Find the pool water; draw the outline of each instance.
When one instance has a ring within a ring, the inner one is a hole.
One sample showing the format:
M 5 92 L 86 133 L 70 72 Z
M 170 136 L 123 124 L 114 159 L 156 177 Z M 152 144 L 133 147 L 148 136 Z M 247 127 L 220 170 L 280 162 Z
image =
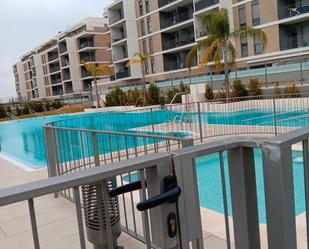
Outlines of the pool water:
M 46 167 L 46 159 L 42 126 L 47 123 L 54 121 L 74 118 L 82 115 L 72 115 L 68 116 L 56 116 L 15 121 L 0 124 L 0 154 L 18 163 L 29 168 L 36 169 Z M 89 119 L 82 123 L 78 119 L 63 124 L 63 127 L 105 130 L 123 132 L 133 132 L 131 129 L 143 126 L 150 126 L 153 120 L 153 124 L 160 124 L 174 119 L 176 115 L 180 116 L 180 113 L 161 110 L 160 111 L 137 113 L 100 113 L 100 120 L 94 119 L 94 122 L 90 122 L 90 117 L 95 114 L 83 114 Z M 212 112 L 206 113 L 202 113 L 202 122 L 210 124 L 243 125 L 257 125 L 263 123 L 266 125 L 273 125 L 273 121 L 272 110 L 253 109 L 227 113 Z M 286 126 L 303 127 L 309 125 L 309 116 L 290 120 L 285 119 L 304 115 L 306 116 L 309 112 L 305 110 L 291 110 L 288 112 L 285 110 L 278 110 L 277 120 L 279 125 Z M 169 134 L 165 133 L 161 133 L 156 135 L 180 137 L 186 137 L 189 133 L 180 133 L 182 134 L 173 133 Z M 191 113 L 190 115 L 192 122 L 198 122 L 198 117 L 197 113 Z M 154 140 L 147 140 L 151 144 Z M 61 128 L 62 124 L 58 124 Z
M 224 214 L 223 198 L 219 153 L 196 158 L 196 169 L 198 185 L 198 189 L 200 204 L 201 207 L 223 214 Z M 298 215 L 304 212 L 306 208 L 305 203 L 305 198 L 304 179 L 303 168 L 302 153 L 294 151 L 293 154 L 293 165 L 295 206 L 295 213 Z M 265 199 L 262 162 L 262 152 L 259 148 L 254 150 L 255 158 L 255 170 L 256 176 L 257 198 L 258 206 L 259 224 L 266 224 L 266 216 Z M 227 193 L 228 215 L 232 217 L 232 211 L 231 196 L 228 166 L 226 153 L 224 153 L 225 178 Z M 139 176 L 137 173 L 131 175 L 131 181 L 135 181 L 139 180 Z M 125 181 L 129 182 L 129 176 L 123 176 Z

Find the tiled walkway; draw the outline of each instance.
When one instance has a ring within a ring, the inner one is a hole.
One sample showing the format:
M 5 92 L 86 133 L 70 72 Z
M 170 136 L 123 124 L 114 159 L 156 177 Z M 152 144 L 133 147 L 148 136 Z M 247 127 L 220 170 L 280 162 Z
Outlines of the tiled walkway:
M 74 205 L 61 198 L 56 199 L 51 195 L 35 199 L 35 204 L 40 242 L 41 248 L 46 249 L 75 249 L 79 248 L 79 238 L 77 232 L 77 224 Z M 34 248 L 32 238 L 28 207 L 27 203 L 24 202 L 0 208 L 0 249 L 29 249 Z M 0 189 L 41 179 L 46 178 L 46 170 L 42 170 L 29 173 L 22 170 L 0 158 Z M 204 231 L 205 248 L 214 249 L 221 249 L 226 248 L 226 241 Z M 118 243 L 128 249 L 133 249 L 146 248 L 143 244 L 123 233 L 122 234 Z M 93 248 L 89 243 L 86 248 Z

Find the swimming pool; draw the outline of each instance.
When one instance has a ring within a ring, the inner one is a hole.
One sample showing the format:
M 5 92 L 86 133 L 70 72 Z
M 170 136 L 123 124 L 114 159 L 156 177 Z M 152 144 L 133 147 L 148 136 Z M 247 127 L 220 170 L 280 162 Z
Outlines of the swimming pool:
M 47 123 L 59 120 L 71 119 L 82 115 L 71 115 L 69 116 L 56 116 L 8 122 L 0 124 L 0 149 L 1 155 L 9 159 L 15 163 L 29 168 L 36 169 L 44 168 L 46 165 L 46 159 L 42 126 Z M 79 128 L 101 130 L 105 130 L 121 132 L 135 132 L 131 129 L 144 126 L 148 126 L 152 124 L 161 124 L 174 119 L 174 118 L 181 113 L 164 110 L 153 111 L 155 112 L 125 113 L 100 113 L 101 121 L 97 121 L 91 122 L 91 117 L 95 114 L 84 114 L 83 117 L 89 117 L 82 123 L 77 119 L 57 125 L 61 127 Z M 226 113 L 214 112 L 202 113 L 201 118 L 203 124 L 250 125 L 273 125 L 274 118 L 272 115 L 272 110 L 253 109 Z M 302 110 L 291 110 L 287 113 L 286 110 L 278 110 L 277 121 L 279 125 L 286 126 L 303 127 L 309 125 L 309 118 L 305 117 L 294 120 L 286 120 L 286 119 L 308 114 L 309 112 Z M 191 120 L 194 124 L 198 122 L 198 113 L 190 113 Z M 161 133 L 158 135 L 165 135 L 177 137 L 176 134 Z M 179 137 L 184 137 L 189 134 L 182 133 Z M 286 121 L 279 121 L 283 119 Z

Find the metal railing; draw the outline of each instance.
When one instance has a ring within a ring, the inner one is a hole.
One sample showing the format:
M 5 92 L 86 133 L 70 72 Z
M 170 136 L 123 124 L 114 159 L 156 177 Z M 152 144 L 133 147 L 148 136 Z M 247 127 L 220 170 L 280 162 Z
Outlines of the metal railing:
M 179 40 L 175 39 L 171 40 L 163 40 L 162 43 L 163 50 L 165 50 L 172 49 L 172 48 L 184 46 L 195 42 L 194 34 L 191 34 L 190 36 L 189 34 L 186 40 Z
M 31 109 L 29 109 L 29 113 L 34 116 L 37 117 L 42 117 L 43 115 Z
M 205 8 L 211 7 L 213 5 L 219 4 L 219 0 L 210 0 L 206 1 L 200 0 L 198 1 L 196 1 L 195 4 L 195 10 L 197 11 L 201 10 Z
M 278 15 L 279 19 L 282 19 L 296 16 L 304 14 L 309 12 L 309 2 L 308 0 L 304 0 L 299 3 L 291 4 L 281 7 L 278 8 Z
M 170 27 L 177 24 L 187 21 L 193 18 L 193 11 L 188 9 L 188 10 L 181 13 L 175 13 L 175 15 L 171 17 L 167 18 L 161 17 L 160 19 L 160 23 L 161 29 L 166 29 L 164 28 Z
M 36 198 L 56 192 L 71 192 L 75 199 L 76 212 L 78 228 L 76 232 L 79 236 L 80 242 L 80 248 L 85 248 L 85 242 L 82 209 L 83 204 L 80 199 L 80 186 L 92 184 L 102 186 L 102 198 L 106 201 L 108 194 L 106 183 L 108 179 L 116 177 L 118 186 L 122 186 L 127 182 L 141 181 L 141 189 L 138 197 L 133 193 L 124 194 L 119 197 L 121 223 L 123 231 L 128 233 L 134 238 L 146 244 L 148 248 L 167 248 L 162 245 L 168 238 L 165 225 L 159 226 L 161 217 L 147 210 L 140 213 L 135 208 L 137 203 L 160 193 L 160 187 L 152 188 L 152 182 L 157 182 L 160 186 L 162 177 L 172 173 L 177 178 L 181 193 L 177 202 L 177 217 L 179 228 L 176 235 L 178 243 L 175 248 L 188 248 L 191 243 L 195 249 L 203 249 L 204 232 L 216 235 L 218 227 L 224 231 L 224 235 L 220 232 L 220 236 L 225 239 L 227 248 L 249 248 L 296 249 L 299 244 L 304 245 L 308 243 L 309 231 L 304 232 L 309 225 L 309 186 L 308 182 L 309 176 L 309 129 L 305 128 L 271 139 L 241 138 L 227 139 L 202 145 L 187 147 L 180 150 L 167 153 L 161 153 L 119 162 L 101 167 L 105 162 L 99 162 L 98 157 L 93 165 L 98 167 L 33 183 L 7 189 L 0 191 L 0 207 L 23 201 L 28 201 L 34 244 L 36 249 L 40 248 L 40 229 L 37 225 L 36 219 L 35 202 Z M 295 191 L 300 191 L 302 185 L 304 190 L 303 199 L 305 203 L 304 215 L 296 218 L 295 203 Z M 300 143 L 303 160 L 302 166 L 293 166 L 293 146 Z M 114 249 L 111 233 L 111 217 L 106 215 L 107 228 L 106 237 L 108 241 L 107 249 Z M 212 207 L 206 206 L 214 202 L 221 203 L 222 211 L 206 212 Z M 265 222 L 266 226 L 261 225 L 261 210 L 265 210 Z M 214 221 L 210 224 L 206 218 L 212 216 Z M 152 172 L 162 172 L 162 176 L 154 174 L 150 178 Z M 293 178 L 294 172 L 298 174 L 296 182 Z M 214 185 L 215 192 L 206 187 Z M 214 164 L 204 159 L 214 159 Z M 164 215 L 163 206 L 160 210 L 160 214 Z M 208 196 L 208 201 L 204 201 L 204 195 Z M 213 181 L 207 180 L 207 174 Z M 147 177 L 147 187 L 144 181 Z

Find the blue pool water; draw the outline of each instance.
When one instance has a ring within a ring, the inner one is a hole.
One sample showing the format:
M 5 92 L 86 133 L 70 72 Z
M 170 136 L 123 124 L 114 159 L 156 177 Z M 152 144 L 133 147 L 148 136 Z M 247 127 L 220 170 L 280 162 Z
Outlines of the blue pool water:
M 0 124 L 0 150 L 1 154 L 17 161 L 26 166 L 36 169 L 41 168 L 46 166 L 45 152 L 42 126 L 47 123 L 54 121 L 73 118 L 81 115 L 74 116 L 57 116 L 16 121 Z M 68 126 L 72 128 L 85 128 L 116 131 L 123 131 L 127 132 L 133 128 L 150 125 L 152 120 L 157 124 L 163 123 L 174 118 L 179 113 L 162 110 L 151 113 L 105 113 L 101 114 L 101 120 L 94 119 L 94 122 L 86 121 L 81 124 L 78 119 L 69 123 L 65 123 L 64 127 Z M 254 109 L 228 113 L 211 112 L 202 114 L 202 122 L 210 124 L 243 125 L 273 125 L 274 119 L 272 115 L 272 110 L 266 110 Z M 284 126 L 303 127 L 309 125 L 309 120 L 308 111 L 282 110 L 278 110 L 277 121 L 278 125 Z M 198 116 L 195 112 L 190 114 L 192 122 L 198 122 Z M 294 119 L 288 119 L 296 117 L 304 115 L 306 116 Z M 170 135 L 175 136 L 175 134 L 159 134 L 162 135 Z M 84 116 L 89 116 L 92 114 L 85 114 Z M 181 138 L 186 134 L 180 134 Z

